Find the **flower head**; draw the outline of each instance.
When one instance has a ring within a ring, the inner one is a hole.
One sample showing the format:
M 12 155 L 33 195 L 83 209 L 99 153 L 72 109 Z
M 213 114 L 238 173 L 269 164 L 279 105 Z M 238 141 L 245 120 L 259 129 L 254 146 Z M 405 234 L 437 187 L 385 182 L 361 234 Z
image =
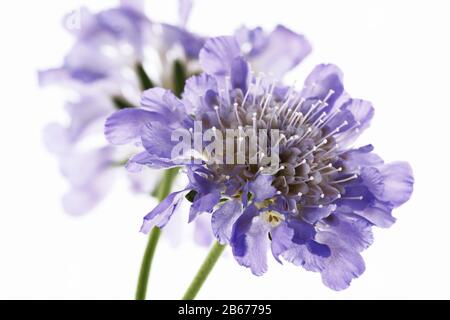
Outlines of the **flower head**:
M 372 105 L 366 101 L 352 98 L 344 89 L 341 71 L 335 65 L 319 65 L 308 76 L 301 90 L 281 85 L 273 77 L 252 73 L 236 39 L 232 36 L 209 39 L 200 53 L 201 66 L 208 72 L 187 80 L 182 100 L 177 98 L 169 91 L 154 88 L 143 93 L 140 109 L 119 111 L 108 119 L 105 130 L 107 138 L 114 143 L 140 142 L 145 150 L 129 160 L 128 166 L 134 168 L 145 165 L 157 168 L 184 165 L 189 182 L 185 189 L 173 193 L 145 217 L 142 232 L 148 232 L 153 226 L 164 227 L 185 196 L 192 203 L 189 216 L 190 221 L 203 213 L 211 213 L 211 227 L 219 242 L 231 245 L 234 256 L 239 264 L 250 268 L 255 275 L 262 275 L 267 269 L 267 248 L 280 263 L 282 258 L 311 271 L 320 272 L 324 283 L 332 289 L 339 290 L 346 288 L 352 279 L 362 274 L 365 267 L 360 253 L 372 243 L 372 226 L 389 227 L 395 221 L 391 211 L 408 200 L 412 192 L 413 178 L 410 166 L 404 162 L 387 164 L 374 153 L 371 145 L 355 148 L 349 146 L 368 127 L 374 113 Z M 227 129 L 237 133 L 227 141 L 237 148 L 218 148 L 208 153 L 206 141 L 195 144 L 195 134 L 207 135 L 208 130 L 217 141 L 226 136 Z M 181 130 L 189 131 L 193 149 L 187 158 L 174 156 L 173 151 L 180 141 L 173 139 L 173 132 Z M 261 140 L 266 140 L 271 148 L 262 148 Z M 240 150 L 253 151 L 241 155 Z

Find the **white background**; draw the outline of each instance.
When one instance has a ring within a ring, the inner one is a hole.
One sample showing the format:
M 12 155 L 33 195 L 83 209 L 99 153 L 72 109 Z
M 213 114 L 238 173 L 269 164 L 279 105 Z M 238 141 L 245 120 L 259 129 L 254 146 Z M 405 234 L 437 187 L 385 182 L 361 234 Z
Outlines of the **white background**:
M 321 62 L 334 62 L 344 70 L 346 88 L 354 96 L 371 100 L 376 108 L 376 117 L 360 143 L 371 141 L 386 160 L 409 160 L 414 170 L 416 182 L 412 200 L 394 212 L 399 221 L 390 229 L 377 231 L 375 242 L 364 254 L 368 270 L 344 292 L 334 292 L 322 285 L 319 275 L 288 264 L 280 265 L 270 260 L 270 271 L 262 277 L 256 277 L 236 263 L 228 251 L 220 261 L 197 298 L 208 299 L 314 299 L 339 299 L 450 298 L 449 207 L 449 125 L 450 25 L 448 1 L 325 1 L 197 0 L 189 26 L 195 31 L 215 35 L 228 34 L 244 22 L 250 26 L 261 25 L 269 29 L 279 23 L 305 34 L 313 44 L 313 53 L 289 78 L 301 80 L 314 65 Z M 61 15 L 86 4 L 91 8 L 104 8 L 115 1 L 96 0 L 86 1 L 32 0 L 26 1 L 0 1 L 0 100 L 1 104 L 0 199 L 0 298 L 55 299 L 83 298 L 92 299 L 128 299 L 133 297 L 141 255 L 147 238 L 138 232 L 142 217 L 155 204 L 145 196 L 137 197 L 129 193 L 124 180 L 116 181 L 113 192 L 95 211 L 82 217 L 72 217 L 62 211 L 60 198 L 67 186 L 58 169 L 56 160 L 43 148 L 41 131 L 45 124 L 61 117 L 63 96 L 57 92 L 37 89 L 36 69 L 59 65 L 72 40 L 61 28 Z M 207 251 L 193 244 L 188 227 L 183 228 L 181 243 L 176 246 L 161 240 L 151 278 L 149 298 L 180 298 Z M 147 10 L 152 18 L 162 21 L 175 22 L 177 1 L 148 1 Z M 184 211 L 179 219 L 187 219 Z

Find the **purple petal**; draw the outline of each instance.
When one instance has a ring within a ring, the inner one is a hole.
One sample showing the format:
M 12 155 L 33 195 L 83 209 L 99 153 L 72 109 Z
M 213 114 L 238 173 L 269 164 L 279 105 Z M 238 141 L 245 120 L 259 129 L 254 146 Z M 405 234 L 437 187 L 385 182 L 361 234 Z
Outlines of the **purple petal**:
M 248 63 L 243 57 L 239 56 L 232 61 L 231 70 L 231 84 L 232 88 L 237 88 L 241 89 L 242 93 L 247 91 L 247 85 L 249 72 L 249 68 Z
M 315 228 L 311 225 L 300 219 L 292 219 L 288 221 L 288 226 L 294 230 L 294 235 L 291 241 L 297 244 L 304 244 L 308 241 L 314 238 L 316 231 L 315 233 Z
M 212 229 L 214 234 L 218 240 L 222 244 L 226 244 L 230 242 L 232 230 L 233 225 L 242 213 L 242 206 L 240 202 L 236 200 L 230 200 L 225 203 L 212 214 L 211 221 Z
M 362 167 L 360 177 L 362 178 L 363 182 L 364 185 L 368 188 L 371 193 L 377 197 L 379 197 L 383 194 L 384 188 L 384 184 L 383 177 L 380 172 L 376 167 Z
M 370 125 L 370 122 L 374 115 L 374 109 L 370 102 L 358 99 L 351 99 L 341 107 L 342 112 L 348 111 L 352 114 L 353 118 L 352 129 L 351 134 L 349 133 L 342 134 L 337 137 L 337 142 L 342 146 L 346 145 L 347 146 L 354 142 Z M 346 130 L 342 130 L 343 133 Z
M 127 170 L 131 172 L 138 172 L 142 170 L 143 166 L 145 166 L 157 169 L 168 168 L 173 167 L 178 165 L 170 159 L 163 159 L 159 157 L 149 154 L 146 150 L 135 155 L 130 159 L 128 161 L 126 165 Z
M 53 84 L 58 82 L 61 78 L 65 77 L 66 73 L 66 71 L 62 68 L 55 68 L 51 69 L 38 71 L 38 82 L 40 86 L 45 86 Z
M 206 247 L 210 245 L 214 239 L 214 238 L 211 232 L 211 226 L 210 219 L 209 215 L 200 215 L 195 219 L 194 226 L 194 240 L 200 245 Z
M 269 73 L 273 73 L 276 77 L 281 78 L 284 74 L 292 69 L 300 63 L 311 51 L 311 46 L 304 36 L 296 33 L 283 26 L 278 25 L 267 38 L 263 47 L 249 55 L 249 60 L 252 66 L 255 70 Z M 256 36 L 255 41 L 260 39 Z
M 193 0 L 179 0 L 179 26 L 185 28 L 191 12 L 193 4 Z
M 348 130 L 354 128 L 355 124 L 356 126 L 356 121 L 353 114 L 348 110 L 341 110 L 337 115 L 333 117 L 331 121 L 329 121 L 325 127 L 326 127 L 328 132 L 331 132 L 336 129 L 339 128 L 339 133 L 334 134 L 333 136 L 337 138 L 338 137 L 342 136 L 342 135 L 346 137 L 350 135 L 349 134 Z M 353 137 L 355 135 L 357 130 L 352 130 L 354 131 L 351 131 Z
M 294 234 L 294 230 L 288 227 L 286 223 L 282 223 L 270 231 L 271 236 L 272 240 L 271 247 L 272 253 L 276 260 L 280 263 L 282 263 L 279 257 L 286 251 L 291 248 L 293 244 L 292 239 Z
M 175 146 L 175 142 L 172 141 L 171 136 L 173 131 L 165 125 L 158 122 L 150 123 L 144 128 L 142 138 L 142 143 L 145 149 L 150 155 L 152 158 L 157 159 L 164 161 L 171 158 L 171 151 Z
M 106 170 L 111 168 L 114 162 L 114 149 L 108 146 L 102 148 L 91 150 L 81 153 L 75 153 L 65 154 L 61 159 L 61 169 L 62 173 L 74 187 L 83 188 L 91 183 L 98 175 L 103 173 Z
M 215 79 L 211 76 L 205 73 L 199 74 L 201 75 L 191 77 L 186 81 L 183 94 L 183 104 L 186 106 L 190 113 L 195 113 L 195 110 L 201 106 L 203 102 L 203 97 L 208 91 L 212 90 L 217 91 L 217 83 Z
M 232 64 L 235 58 L 241 55 L 239 44 L 234 37 L 226 36 L 219 37 L 208 39 L 199 54 L 199 61 L 204 71 L 210 74 L 218 76 L 229 76 L 231 71 Z
M 144 126 L 149 123 L 155 120 L 155 114 L 144 109 L 128 108 L 116 112 L 106 120 L 105 129 L 105 136 L 110 143 L 117 145 L 125 144 L 140 141 Z
M 139 58 L 141 58 L 142 54 L 145 37 L 144 36 L 145 31 L 151 26 L 150 22 L 141 10 L 135 10 L 132 6 L 130 2 L 128 7 L 115 8 L 103 11 L 102 11 L 95 15 L 96 23 L 91 30 L 88 30 L 84 35 L 84 41 L 89 41 L 92 47 L 92 40 L 99 41 L 95 38 L 99 38 L 102 43 L 105 38 L 111 38 L 118 42 L 127 42 L 132 46 Z
M 61 160 L 61 167 L 62 171 L 70 183 L 70 190 L 64 195 L 62 200 L 64 209 L 67 213 L 76 215 L 85 214 L 94 208 L 106 195 L 112 184 L 115 172 L 110 165 L 110 156 L 107 149 L 102 149 L 82 154 L 71 154 Z
M 346 104 L 343 108 L 347 110 L 351 111 L 356 121 L 359 123 L 358 128 L 361 132 L 368 128 L 370 124 L 370 122 L 374 115 L 374 109 L 372 105 L 369 101 L 358 99 L 351 99 L 349 103 Z
M 148 233 L 154 226 L 161 228 L 165 226 L 170 219 L 170 218 L 177 208 L 183 199 L 186 192 L 185 190 L 181 190 L 183 191 L 173 192 L 160 203 L 148 214 L 144 218 L 144 220 L 140 231 L 144 233 Z
M 191 222 L 201 213 L 207 212 L 211 212 L 216 204 L 217 205 L 220 199 L 221 195 L 220 191 L 216 190 L 212 190 L 205 194 L 197 194 L 192 205 L 191 205 L 189 217 L 189 222 Z
M 392 215 L 393 205 L 389 203 L 385 203 L 380 201 L 375 201 L 375 203 L 369 207 L 362 211 L 354 212 L 358 215 L 364 218 L 373 224 L 379 227 L 386 228 L 390 227 L 396 220 Z
M 141 171 L 145 165 L 149 164 L 152 158 L 152 156 L 145 151 L 143 151 L 131 157 L 127 162 L 125 166 L 128 171 L 136 173 Z
M 332 216 L 333 224 L 328 225 L 325 229 L 326 231 L 334 234 L 341 239 L 343 244 L 344 244 L 350 249 L 360 252 L 369 247 L 373 242 L 373 234 L 371 228 L 374 225 L 367 220 L 356 215 L 350 215 L 342 213 L 337 212 Z
M 61 124 L 57 123 L 52 123 L 47 125 L 44 129 L 43 136 L 44 142 L 48 150 L 53 153 L 58 154 L 63 154 L 69 151 L 73 147 L 73 142 L 68 135 L 67 128 L 64 128 Z
M 191 166 L 186 169 L 188 169 L 187 174 L 189 181 L 189 189 L 193 189 L 200 194 L 206 194 L 210 192 L 219 188 L 214 180 L 211 172 L 207 169 L 203 167 L 199 166 Z
M 253 274 L 259 276 L 263 274 L 267 271 L 267 252 L 269 244 L 269 240 L 268 233 L 271 227 L 261 219 L 259 217 L 255 217 L 251 223 L 251 225 L 246 234 L 245 241 L 245 245 L 247 249 L 244 255 L 236 255 L 235 253 L 235 258 L 240 265 L 250 268 Z
M 78 189 L 72 189 L 63 195 L 62 200 L 63 207 L 65 212 L 71 215 L 82 215 L 87 213 L 94 209 L 97 204 L 101 201 L 101 197 L 98 196 L 98 194 L 89 192 L 88 190 Z
M 343 244 L 341 239 L 332 233 L 322 232 L 318 234 L 318 241 L 319 241 L 329 246 L 331 250 L 331 256 L 325 259 L 325 267 L 321 272 L 323 283 L 327 286 L 334 290 L 342 290 L 348 287 L 353 279 L 358 277 L 365 271 L 365 265 L 361 255 L 357 252 L 348 248 L 345 244 Z
M 169 91 L 165 89 L 161 88 L 153 88 L 144 91 L 141 96 L 140 104 L 142 108 L 146 109 L 146 110 L 155 112 L 160 113 L 164 113 L 169 107 L 164 100 L 164 95 Z
M 104 79 L 108 76 L 104 73 L 99 71 L 86 69 L 82 68 L 75 68 L 70 71 L 70 77 L 75 80 L 88 84 L 90 84 L 99 80 Z
M 255 180 L 249 183 L 249 191 L 253 194 L 255 203 L 256 202 L 260 202 L 273 197 L 276 193 L 277 189 L 272 186 L 273 176 L 269 175 L 260 174 Z
M 180 27 L 168 24 L 163 23 L 158 25 L 162 32 L 155 34 L 155 39 L 151 39 L 156 43 L 152 44 L 157 48 L 159 52 L 168 52 L 174 49 L 183 49 L 184 53 L 187 58 L 197 60 L 199 55 L 200 51 L 204 45 L 205 39 L 194 34 L 189 32 L 182 27 Z
M 72 187 L 72 189 L 64 195 L 62 200 L 64 209 L 68 214 L 79 215 L 87 213 L 93 209 L 106 195 L 110 189 L 113 181 L 114 173 L 112 170 L 106 170 L 91 179 L 90 183 L 81 187 Z
M 313 240 L 310 240 L 306 242 L 306 245 L 308 249 L 311 253 L 315 255 L 323 258 L 327 258 L 331 255 L 331 251 L 329 247 L 326 245 Z
M 65 107 L 71 118 L 71 121 L 69 129 L 70 137 L 74 140 L 83 134 L 91 125 L 101 122 L 103 126 L 104 119 L 115 110 L 113 105 L 109 97 L 97 96 L 87 96 L 87 95 L 80 98 L 80 100 L 74 103 L 67 103 Z
M 322 208 L 303 208 L 302 211 L 302 218 L 307 222 L 311 224 L 313 224 L 320 220 L 321 220 L 327 217 L 336 209 L 336 205 L 327 205 L 329 206 L 325 206 Z
M 253 218 L 258 215 L 259 211 L 254 205 L 249 205 L 244 211 L 236 221 L 233 225 L 231 237 L 230 241 L 230 245 L 232 246 L 234 257 L 238 256 L 242 257 L 247 253 L 248 247 L 246 241 L 246 234 L 251 227 Z
M 287 261 L 292 263 L 297 266 L 300 266 L 309 271 L 317 272 L 321 272 L 325 267 L 325 262 L 326 258 L 321 257 L 317 255 L 315 255 L 308 249 L 306 245 L 299 245 L 293 243 L 288 249 L 282 252 L 281 256 Z
M 120 3 L 121 7 L 132 9 L 136 11 L 144 12 L 145 8 L 145 0 L 120 0 Z
M 140 103 L 142 108 L 159 114 L 163 114 L 167 115 L 176 116 L 173 120 L 177 120 L 180 119 L 179 114 L 183 114 L 181 118 L 186 114 L 184 112 L 185 108 L 182 102 L 169 90 L 164 89 L 160 88 L 153 88 L 145 91 L 142 94 Z
M 405 162 L 395 162 L 383 166 L 380 168 L 380 172 L 383 178 L 384 185 L 384 189 L 383 193 L 379 199 L 385 201 L 392 203 L 395 207 L 399 206 L 408 201 L 411 196 L 413 189 L 414 180 L 411 166 Z
M 109 99 L 95 96 L 87 96 L 81 97 L 79 101 L 75 102 L 66 103 L 65 107 L 70 118 L 70 123 L 66 128 L 59 124 L 53 123 L 47 126 L 44 130 L 44 140 L 46 145 L 50 151 L 58 154 L 62 154 L 66 152 L 70 152 L 74 145 L 84 137 L 86 133 L 89 133 L 91 129 L 97 129 L 97 127 L 103 126 L 104 120 L 114 109 Z
M 332 89 L 334 93 L 329 98 L 327 102 L 331 107 L 334 103 L 340 96 L 343 92 L 343 86 L 342 81 L 343 75 L 341 70 L 337 66 L 330 64 L 322 64 L 315 67 L 314 69 L 306 79 L 304 88 L 302 91 L 302 96 L 306 98 L 314 98 L 324 100 Z
M 356 171 L 360 167 L 378 166 L 383 164 L 384 162 L 377 154 L 373 153 L 373 145 L 367 145 L 360 148 L 351 150 L 343 154 L 344 163 L 346 167 L 349 171 Z
M 375 199 L 374 195 L 370 192 L 367 186 L 360 184 L 355 185 L 350 185 L 346 187 L 343 196 L 335 202 L 339 206 L 345 205 L 355 210 L 363 210 L 374 203 Z

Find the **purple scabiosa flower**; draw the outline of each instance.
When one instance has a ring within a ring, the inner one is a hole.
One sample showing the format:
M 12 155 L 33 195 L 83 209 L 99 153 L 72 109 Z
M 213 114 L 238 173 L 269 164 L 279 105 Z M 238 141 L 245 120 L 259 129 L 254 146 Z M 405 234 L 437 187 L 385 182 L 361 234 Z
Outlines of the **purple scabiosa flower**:
M 183 165 L 189 181 L 185 189 L 172 193 L 143 219 L 142 231 L 147 232 L 155 226 L 164 227 L 185 198 L 192 202 L 189 217 L 190 222 L 200 215 L 210 214 L 213 233 L 221 244 L 229 244 L 238 263 L 249 268 L 256 275 L 261 275 L 267 271 L 267 256 L 269 249 L 277 261 L 285 260 L 311 271 L 320 272 L 325 285 L 335 290 L 345 289 L 353 279 L 361 275 L 366 267 L 360 253 L 373 242 L 372 227 L 390 227 L 395 221 L 391 211 L 410 199 L 414 181 L 411 168 L 407 162 L 386 163 L 374 152 L 371 145 L 355 148 L 350 145 L 369 125 L 375 111 L 370 102 L 353 98 L 344 90 L 342 72 L 334 64 L 319 65 L 309 74 L 301 90 L 284 86 L 271 77 L 252 73 L 235 37 L 219 37 L 208 40 L 200 53 L 200 63 L 207 72 L 187 80 L 181 100 L 168 90 L 156 88 L 143 92 L 141 108 L 118 111 L 107 120 L 105 131 L 108 140 L 115 144 L 120 144 L 140 141 L 145 150 L 129 160 L 129 166 L 146 166 L 161 168 Z M 204 136 L 212 132 L 212 140 L 217 141 L 226 136 L 232 146 L 210 152 L 205 138 L 196 144 L 196 135 Z M 188 132 L 193 151 L 189 154 L 174 152 L 180 142 L 172 134 L 177 131 Z M 227 134 L 227 129 L 238 133 L 229 140 Z M 271 147 L 262 149 L 264 139 Z

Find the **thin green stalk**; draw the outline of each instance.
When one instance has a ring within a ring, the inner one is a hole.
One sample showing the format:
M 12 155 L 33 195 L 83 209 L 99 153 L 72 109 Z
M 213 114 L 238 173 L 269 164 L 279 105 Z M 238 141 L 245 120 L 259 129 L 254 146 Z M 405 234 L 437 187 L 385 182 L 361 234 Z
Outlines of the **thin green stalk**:
M 178 97 L 180 97 L 184 90 L 185 80 L 189 77 L 186 68 L 185 64 L 178 60 L 177 59 L 174 63 L 173 68 L 173 90 L 174 94 Z
M 139 81 L 141 89 L 142 91 L 149 89 L 156 87 L 155 86 L 153 82 L 148 75 L 145 70 L 142 64 L 141 63 L 137 63 L 135 66 L 135 70 L 138 76 Z
M 136 300 L 145 300 L 147 289 L 149 276 L 151 267 L 157 244 L 161 234 L 161 230 L 155 226 L 151 232 L 148 241 L 142 260 L 135 297 Z M 169 193 L 178 171 L 177 167 L 165 171 L 164 175 L 157 188 L 155 194 L 159 202 L 165 199 Z
M 196 296 L 199 291 L 216 263 L 218 259 L 224 250 L 226 245 L 221 245 L 220 243 L 216 242 L 212 247 L 202 265 L 187 290 L 182 299 L 185 300 L 193 300 Z

